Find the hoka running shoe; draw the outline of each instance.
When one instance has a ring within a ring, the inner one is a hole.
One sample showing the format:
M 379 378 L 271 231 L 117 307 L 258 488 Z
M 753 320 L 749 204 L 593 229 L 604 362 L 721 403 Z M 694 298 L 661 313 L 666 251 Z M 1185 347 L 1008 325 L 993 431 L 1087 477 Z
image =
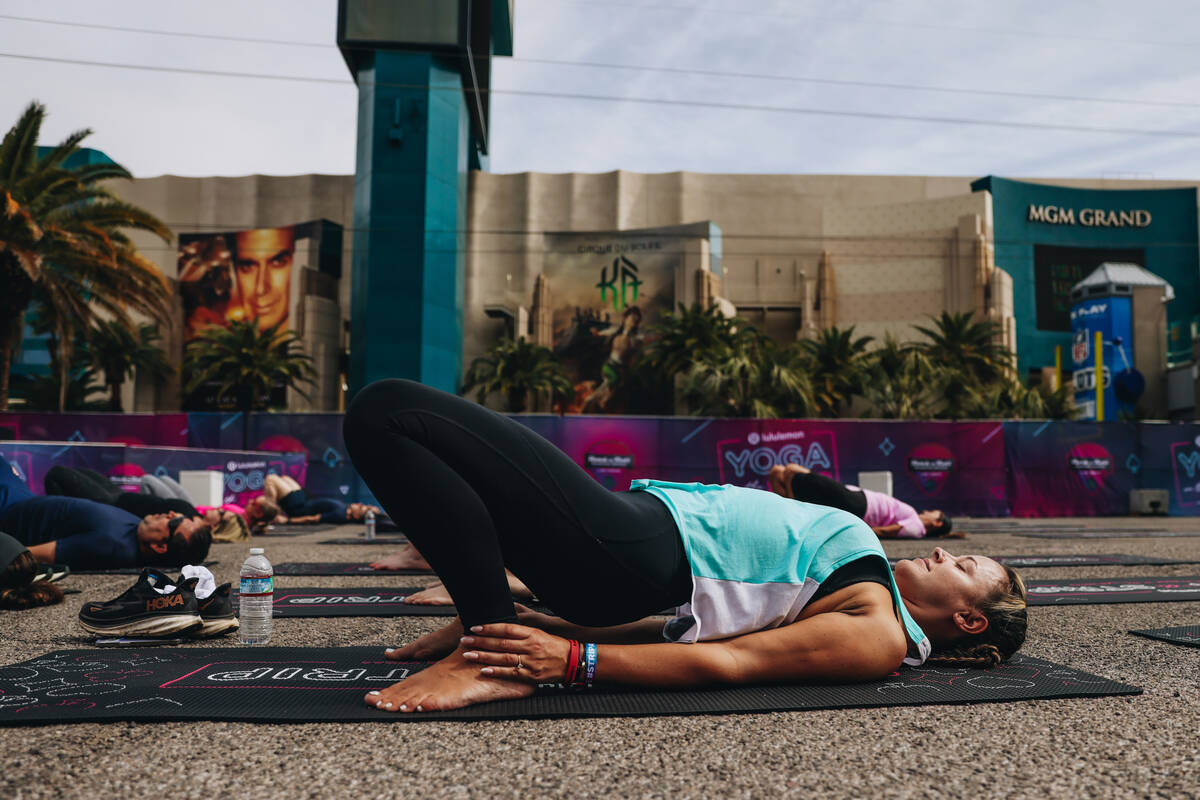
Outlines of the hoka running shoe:
M 198 613 L 198 602 L 192 591 L 158 570 L 145 567 L 135 584 L 120 596 L 105 603 L 85 603 L 79 614 L 79 621 L 82 628 L 88 632 L 104 636 L 140 636 L 151 637 L 168 636 L 201 626 L 203 622 Z M 174 590 L 162 595 L 155 589 L 174 585 Z
M 209 638 L 225 634 L 238 629 L 239 623 L 233 608 L 231 600 L 231 583 L 225 583 L 214 590 L 208 597 L 198 600 L 198 612 L 202 620 L 202 626 L 190 632 L 191 636 L 198 638 Z

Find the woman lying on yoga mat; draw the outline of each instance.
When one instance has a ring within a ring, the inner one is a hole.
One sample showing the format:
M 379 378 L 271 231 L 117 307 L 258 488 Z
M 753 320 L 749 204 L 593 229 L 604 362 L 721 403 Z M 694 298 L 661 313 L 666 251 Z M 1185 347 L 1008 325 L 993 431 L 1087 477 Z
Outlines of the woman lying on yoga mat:
M 772 467 L 768 474 L 768 484 L 771 490 L 783 497 L 845 510 L 864 520 L 880 538 L 964 538 L 963 534 L 953 534 L 951 520 L 941 510 L 924 510 L 918 513 L 913 507 L 883 493 L 843 484 L 798 464 L 790 463 Z
M 407 680 L 365 697 L 366 703 L 390 711 L 438 710 L 533 694 L 536 682 L 605 683 L 677 688 L 708 685 L 817 680 L 875 680 L 906 663 L 921 664 L 935 649 L 940 663 L 989 666 L 1003 661 L 1022 644 L 1026 628 L 1024 585 L 1013 571 L 984 556 L 957 557 L 937 547 L 930 557 L 901 562 L 892 575 L 876 535 L 861 520 L 841 510 L 788 500 L 772 493 L 740 487 L 636 481 L 629 492 L 609 492 L 560 450 L 522 425 L 471 402 L 412 382 L 387 379 L 360 390 L 344 419 L 344 436 L 352 462 L 375 496 L 442 579 L 460 614 L 460 622 L 386 654 L 391 660 L 442 659 Z M 514 608 L 504 567 L 516 574 L 557 617 Z M 647 618 L 673 606 L 677 615 L 668 621 Z
M 280 524 L 298 524 L 321 523 L 343 524 L 362 521 L 369 510 L 381 514 L 380 508 L 361 503 L 346 503 L 333 498 L 309 498 L 304 490 L 294 478 L 269 473 L 265 479 L 263 497 L 276 504 L 283 511 L 274 520 Z

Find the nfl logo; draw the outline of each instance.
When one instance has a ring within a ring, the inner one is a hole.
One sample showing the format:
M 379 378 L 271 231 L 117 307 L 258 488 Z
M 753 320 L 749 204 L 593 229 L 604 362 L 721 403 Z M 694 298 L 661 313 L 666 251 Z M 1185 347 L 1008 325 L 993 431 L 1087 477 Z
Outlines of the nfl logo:
M 1079 364 L 1084 362 L 1088 359 L 1089 346 L 1088 339 L 1089 341 L 1088 332 L 1085 328 L 1076 331 L 1073 338 L 1072 355 L 1074 363 Z

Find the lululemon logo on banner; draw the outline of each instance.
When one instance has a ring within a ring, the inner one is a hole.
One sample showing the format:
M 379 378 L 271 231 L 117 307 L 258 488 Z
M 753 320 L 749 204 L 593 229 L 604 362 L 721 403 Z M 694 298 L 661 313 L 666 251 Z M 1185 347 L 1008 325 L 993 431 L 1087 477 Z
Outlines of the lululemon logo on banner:
M 906 461 L 908 471 L 913 476 L 922 492 L 927 495 L 935 495 L 942 489 L 945 482 L 955 465 L 955 460 L 951 451 L 941 444 L 925 443 L 916 447 L 910 452 Z
M 719 465 L 722 482 L 732 482 L 741 485 L 762 486 L 761 479 L 765 477 L 773 466 L 795 463 L 837 479 L 836 446 L 833 431 L 777 430 L 778 431 L 751 432 L 746 435 L 744 447 L 736 440 L 719 442 Z

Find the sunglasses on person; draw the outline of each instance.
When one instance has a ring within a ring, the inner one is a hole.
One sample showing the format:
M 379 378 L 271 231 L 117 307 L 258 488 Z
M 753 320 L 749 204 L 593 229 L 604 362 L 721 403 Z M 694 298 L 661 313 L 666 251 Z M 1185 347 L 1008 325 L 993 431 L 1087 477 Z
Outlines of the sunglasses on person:
M 182 522 L 183 522 L 185 518 L 181 516 L 170 519 L 167 527 L 169 535 L 173 536 Z

